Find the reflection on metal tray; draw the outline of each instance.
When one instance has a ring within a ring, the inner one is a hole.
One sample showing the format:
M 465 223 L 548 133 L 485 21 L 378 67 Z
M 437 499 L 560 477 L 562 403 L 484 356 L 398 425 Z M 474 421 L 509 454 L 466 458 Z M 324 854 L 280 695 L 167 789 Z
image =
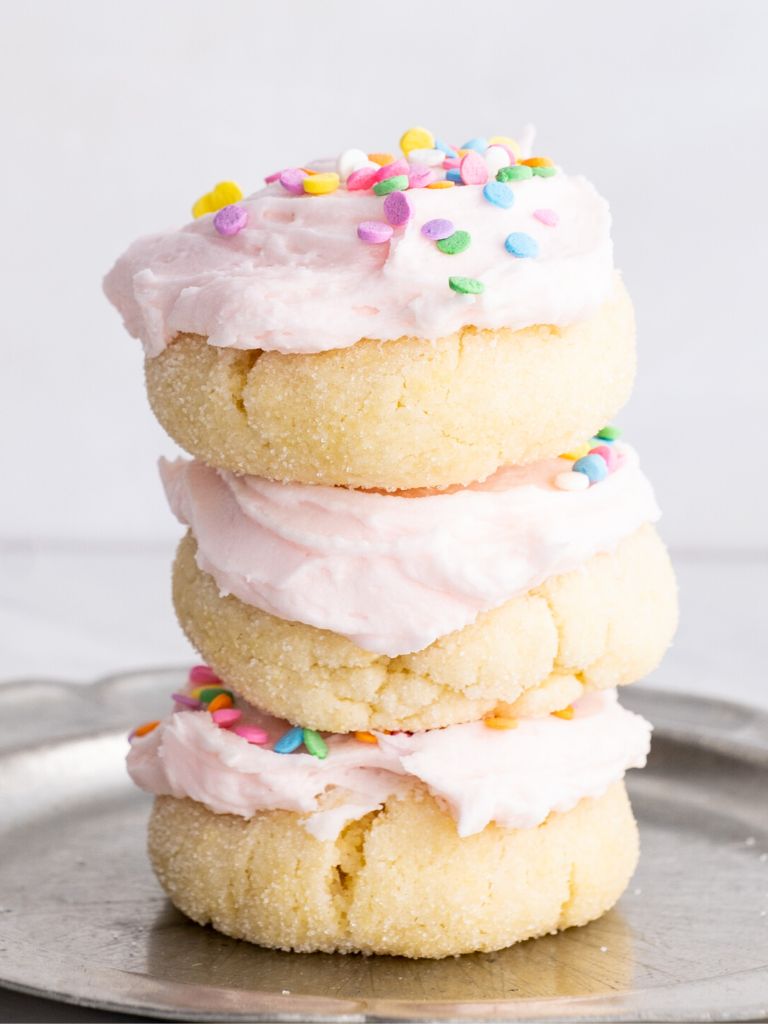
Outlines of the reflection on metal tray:
M 136 722 L 166 710 L 169 691 L 183 680 L 183 670 L 157 670 L 117 676 L 87 688 L 33 680 L 0 689 L 6 725 L 0 753 L 0 984 L 71 1002 L 182 1021 L 315 1020 L 351 1022 L 373 1020 L 698 1021 L 768 1019 L 768 714 L 746 707 L 635 688 L 624 692 L 624 703 L 648 716 L 656 726 L 650 767 L 630 777 L 630 787 L 641 830 L 643 851 L 639 871 L 617 908 L 594 924 L 497 952 L 434 962 L 374 957 L 288 954 L 259 949 L 189 923 L 166 902 L 150 871 L 144 851 L 148 798 L 134 790 L 124 774 L 125 731 Z

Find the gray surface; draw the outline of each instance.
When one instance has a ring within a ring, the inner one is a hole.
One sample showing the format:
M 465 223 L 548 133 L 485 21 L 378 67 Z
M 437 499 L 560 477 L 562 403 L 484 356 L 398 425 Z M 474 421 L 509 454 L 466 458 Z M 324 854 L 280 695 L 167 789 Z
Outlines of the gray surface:
M 616 910 L 588 927 L 530 942 L 500 953 L 433 962 L 380 958 L 292 955 L 261 950 L 188 923 L 164 900 L 144 856 L 144 825 L 150 801 L 127 783 L 122 763 L 125 727 L 167 708 L 167 693 L 182 674 L 166 670 L 119 677 L 90 689 L 30 682 L 0 691 L 6 720 L 16 725 L 4 734 L 0 773 L 0 825 L 4 835 L 0 872 L 0 982 L 25 990 L 128 1013 L 182 1020 L 313 1019 L 598 1020 L 744 1020 L 768 1016 L 768 716 L 750 708 L 633 688 L 624 699 L 656 722 L 654 752 L 648 769 L 631 777 L 631 789 L 644 840 L 639 872 Z M 55 742 L 28 747 L 45 730 L 57 733 Z

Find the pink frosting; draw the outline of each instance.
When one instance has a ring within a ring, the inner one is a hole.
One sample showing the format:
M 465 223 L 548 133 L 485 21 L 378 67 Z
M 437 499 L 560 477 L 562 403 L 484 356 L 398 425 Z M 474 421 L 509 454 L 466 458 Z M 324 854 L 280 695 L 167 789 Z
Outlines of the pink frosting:
M 376 733 L 378 745 L 363 743 L 346 734 L 328 737 L 329 754 L 324 761 L 302 752 L 285 755 L 254 745 L 215 724 L 206 711 L 177 711 L 146 736 L 133 739 L 127 762 L 130 775 L 138 786 L 154 794 L 194 798 L 216 813 L 227 813 L 249 818 L 260 811 L 283 809 L 303 815 L 302 823 L 317 839 L 335 839 L 346 823 L 382 806 L 389 797 L 405 795 L 424 786 L 453 815 L 460 837 L 478 833 L 492 821 L 506 828 L 533 828 L 554 811 L 565 812 L 587 797 L 599 797 L 629 769 L 644 766 L 649 748 L 651 727 L 644 719 L 618 705 L 615 691 L 600 691 L 580 698 L 571 721 L 550 716 L 521 720 L 513 731 L 494 730 L 478 722 L 410 735 Z M 267 730 L 272 744 L 289 725 L 249 709 L 246 720 Z
M 215 346 L 308 353 L 352 345 L 362 337 L 386 339 L 409 335 L 438 338 L 467 325 L 520 328 L 539 323 L 566 325 L 592 315 L 608 296 L 612 284 L 613 264 L 609 207 L 585 179 L 562 174 L 508 184 L 516 196 L 512 207 L 503 210 L 484 199 L 481 188 L 469 186 L 440 190 L 417 188 L 407 192 L 414 215 L 386 244 L 372 245 L 359 240 L 357 229 L 360 222 L 384 220 L 383 200 L 370 192 L 340 190 L 324 196 L 293 195 L 276 182 L 241 202 L 248 214 L 247 226 L 232 238 L 220 236 L 210 214 L 177 229 L 140 238 L 119 259 L 104 281 L 105 293 L 122 315 L 129 332 L 142 340 L 147 356 L 157 356 L 179 332 L 202 334 Z M 420 233 L 423 223 L 444 217 L 472 235 L 471 246 L 461 254 L 447 256 Z M 504 241 L 509 232 L 527 232 L 537 240 L 540 254 L 534 259 L 518 259 L 505 252 Z M 448 287 L 449 274 L 479 278 L 486 286 L 482 296 L 457 296 Z M 544 226 L 533 214 L 544 207 L 557 210 L 558 227 Z
M 195 461 L 161 462 L 161 471 L 171 508 L 179 520 L 190 527 L 197 540 L 197 565 L 214 578 L 221 591 L 282 619 L 301 622 L 345 636 L 363 649 L 393 657 L 422 649 L 440 637 L 471 624 L 481 612 L 497 607 L 555 575 L 576 569 L 596 553 L 612 550 L 620 540 L 659 515 L 651 485 L 641 471 L 634 450 L 618 444 L 622 465 L 605 480 L 581 492 L 567 492 L 554 487 L 554 477 L 574 464 L 564 459 L 546 460 L 530 466 L 503 468 L 482 483 L 449 492 L 417 497 L 268 481 L 258 477 L 238 477 Z

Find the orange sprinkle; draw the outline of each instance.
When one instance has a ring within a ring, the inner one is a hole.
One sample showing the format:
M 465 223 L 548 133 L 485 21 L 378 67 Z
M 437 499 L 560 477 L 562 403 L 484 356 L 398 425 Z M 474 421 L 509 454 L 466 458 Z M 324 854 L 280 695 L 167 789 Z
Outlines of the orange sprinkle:
M 461 148 L 456 150 L 458 157 L 462 157 L 466 155 L 471 151 L 468 149 L 461 149 Z
M 223 709 L 227 709 L 233 707 L 233 702 L 230 696 L 224 692 L 216 696 L 207 706 L 207 711 L 211 713 Z
M 368 153 L 368 159 L 373 162 L 381 166 L 384 166 L 395 162 L 397 158 L 394 154 L 388 153 L 377 153 Z
M 454 182 L 447 180 L 437 180 L 426 185 L 426 188 L 431 189 L 441 189 L 454 187 Z
M 159 719 L 142 724 L 134 730 L 134 736 L 142 737 L 152 732 L 160 723 Z
M 360 742 L 370 744 L 377 744 L 378 742 L 377 738 L 372 733 L 365 731 L 358 731 L 354 733 L 355 738 Z
M 562 709 L 551 713 L 555 717 L 557 717 L 565 720 L 569 720 L 573 719 L 574 715 L 574 709 L 572 705 L 566 707 Z
M 315 175 L 319 172 L 318 171 L 314 169 L 306 167 L 302 167 L 301 170 L 308 175 Z
M 531 167 L 551 167 L 555 165 L 549 157 L 532 157 L 519 162 L 522 164 Z
M 489 728 L 500 730 L 507 730 L 516 728 L 519 722 L 514 718 L 497 715 L 493 715 L 483 719 L 484 724 Z

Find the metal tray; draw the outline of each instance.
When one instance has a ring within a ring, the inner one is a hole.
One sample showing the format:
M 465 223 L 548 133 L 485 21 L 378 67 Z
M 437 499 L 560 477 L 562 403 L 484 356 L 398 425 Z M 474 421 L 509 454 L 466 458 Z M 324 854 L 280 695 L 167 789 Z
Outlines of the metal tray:
M 115 676 L 88 688 L 32 679 L 0 687 L 4 726 L 0 743 L 0 985 L 79 1004 L 181 1021 L 309 1020 L 314 1021 L 738 1021 L 768 1018 L 768 714 L 747 707 L 634 687 L 624 693 L 623 702 L 647 716 L 657 725 L 649 768 L 630 777 L 630 789 L 641 828 L 643 852 L 637 875 L 616 909 L 590 926 L 534 940 L 501 952 L 433 962 L 377 957 L 287 954 L 260 949 L 187 922 L 163 897 L 143 853 L 149 799 L 132 788 L 124 773 L 125 733 L 130 726 L 167 710 L 169 692 L 183 680 L 183 670 L 164 669 Z

